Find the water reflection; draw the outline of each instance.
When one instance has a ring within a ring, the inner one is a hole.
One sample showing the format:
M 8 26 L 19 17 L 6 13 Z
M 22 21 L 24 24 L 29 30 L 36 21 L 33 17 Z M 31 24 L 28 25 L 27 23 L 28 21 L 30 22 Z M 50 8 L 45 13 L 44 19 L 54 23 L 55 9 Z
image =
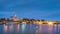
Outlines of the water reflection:
M 53 31 L 53 25 L 48 25 L 48 32 L 51 34 Z
M 42 32 L 42 25 L 40 23 L 39 28 L 39 32 Z
M 58 34 L 58 24 L 56 24 L 56 33 Z
M 17 28 L 17 32 L 21 31 L 20 30 L 20 25 L 18 23 Z
M 59 27 L 59 25 L 47 25 L 47 24 L 41 25 L 40 23 L 39 28 L 36 30 L 36 34 L 53 34 L 54 33 L 54 34 L 60 32 L 60 30 L 59 30 L 60 28 L 58 28 Z M 58 30 L 59 30 L 59 31 Z
M 8 28 L 8 26 L 4 24 L 4 31 L 7 32 Z
M 53 25 L 53 32 L 56 32 L 56 25 L 57 24 Z
M 60 32 L 60 23 L 58 26 L 58 32 Z
M 32 33 L 32 32 L 36 34 L 45 34 L 43 33 L 47 34 L 51 34 L 60 32 L 60 25 L 49 25 L 45 24 L 45 25 L 40 24 L 36 25 L 37 24 L 33 25 L 35 24 L 20 24 L 22 25 L 18 24 L 12 25 L 14 24 L 10 25 L 5 25 L 3 26 L 4 28 L 3 32 L 4 30 L 4 34 L 11 32 L 14 33 L 12 32 L 17 33 L 21 33 L 22 31 L 22 34 L 26 33 L 24 32 L 28 33 L 28 32 Z
M 25 31 L 26 25 L 27 24 L 22 24 L 22 26 L 21 26 L 23 33 Z

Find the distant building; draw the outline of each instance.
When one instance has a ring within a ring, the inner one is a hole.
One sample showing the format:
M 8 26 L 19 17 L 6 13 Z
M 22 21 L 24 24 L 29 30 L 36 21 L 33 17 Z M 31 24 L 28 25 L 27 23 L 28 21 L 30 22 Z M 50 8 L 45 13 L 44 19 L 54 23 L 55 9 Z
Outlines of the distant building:
M 14 14 L 13 19 L 14 21 L 18 21 L 18 16 L 17 18 L 16 14 Z

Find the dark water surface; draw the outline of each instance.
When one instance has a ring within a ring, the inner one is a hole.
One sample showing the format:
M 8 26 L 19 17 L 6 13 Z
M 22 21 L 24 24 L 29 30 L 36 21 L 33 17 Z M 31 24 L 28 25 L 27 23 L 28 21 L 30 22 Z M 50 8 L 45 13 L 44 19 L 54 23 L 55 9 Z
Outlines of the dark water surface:
M 60 34 L 60 25 L 53 25 L 43 24 L 45 25 L 41 24 L 17 24 L 19 25 L 15 24 L 10 24 L 12 25 L 0 25 L 0 34 Z

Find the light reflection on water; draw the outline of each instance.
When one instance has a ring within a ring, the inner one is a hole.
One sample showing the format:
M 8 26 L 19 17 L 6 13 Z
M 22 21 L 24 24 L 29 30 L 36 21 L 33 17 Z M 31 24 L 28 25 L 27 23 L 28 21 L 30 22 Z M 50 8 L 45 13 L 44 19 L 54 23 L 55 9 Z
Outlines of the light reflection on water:
M 20 29 L 20 25 L 18 23 L 17 27 L 17 31 L 18 33 Z
M 51 25 L 43 24 L 45 25 L 39 24 L 40 25 L 32 24 L 20 24 L 22 25 L 18 24 L 19 25 L 15 24 L 16 25 L 4 25 L 1 27 L 3 31 L 2 30 L 2 34 L 4 30 L 4 34 L 13 33 L 23 33 L 21 34 L 25 33 L 29 33 L 40 34 L 41 33 L 42 34 L 46 33 L 47 34 L 53 34 L 54 33 L 55 34 L 59 32 L 60 32 L 60 25 Z M 4 28 L 4 29 L 3 30 L 3 28 Z
M 8 29 L 8 26 L 4 25 L 4 32 L 6 33 Z
M 60 23 L 58 26 L 58 30 L 60 33 Z
M 21 26 L 22 30 L 23 33 L 26 27 L 26 24 L 22 24 Z

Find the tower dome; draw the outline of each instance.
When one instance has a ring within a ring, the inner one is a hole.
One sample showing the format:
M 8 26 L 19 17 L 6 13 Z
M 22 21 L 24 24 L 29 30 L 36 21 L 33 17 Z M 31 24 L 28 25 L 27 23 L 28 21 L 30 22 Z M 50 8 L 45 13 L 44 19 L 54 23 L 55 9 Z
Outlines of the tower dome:
M 13 18 L 14 21 L 18 21 L 18 18 L 16 14 L 14 12 L 14 18 L 13 16 L 14 20 Z

